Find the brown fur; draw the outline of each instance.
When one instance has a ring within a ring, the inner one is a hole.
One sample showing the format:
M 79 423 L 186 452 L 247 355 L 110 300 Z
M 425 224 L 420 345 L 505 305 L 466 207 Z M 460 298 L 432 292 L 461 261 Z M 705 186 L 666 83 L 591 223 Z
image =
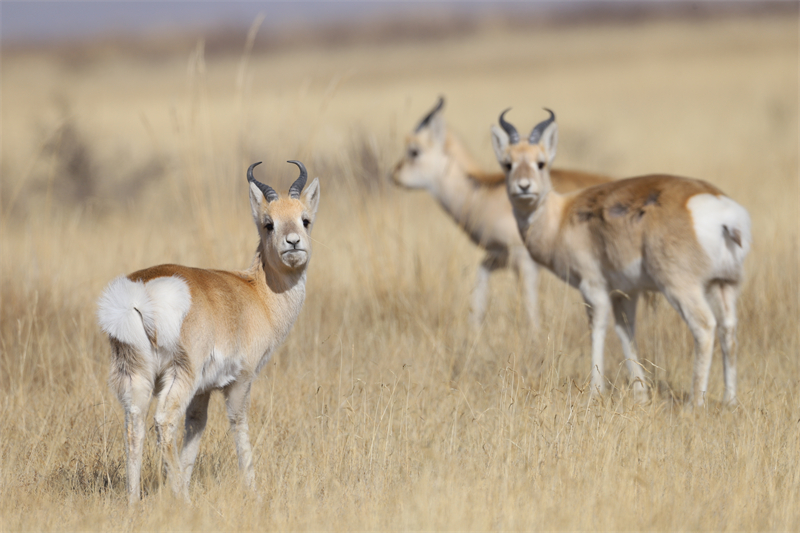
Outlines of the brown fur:
M 675 273 L 676 261 L 680 261 L 680 270 L 685 270 L 689 276 L 702 276 L 709 259 L 696 240 L 686 240 L 685 236 L 694 234 L 691 215 L 686 208 L 687 201 L 694 195 L 706 193 L 717 195 L 723 194 L 717 187 L 700 180 L 663 175 L 650 175 L 620 180 L 613 183 L 588 188 L 566 197 L 560 225 L 563 231 L 569 227 L 586 226 L 591 237 L 595 254 L 601 257 L 604 266 L 613 270 L 621 270 L 644 253 L 652 262 L 656 275 L 661 268 L 666 268 Z M 669 265 L 663 264 L 665 252 L 669 259 Z

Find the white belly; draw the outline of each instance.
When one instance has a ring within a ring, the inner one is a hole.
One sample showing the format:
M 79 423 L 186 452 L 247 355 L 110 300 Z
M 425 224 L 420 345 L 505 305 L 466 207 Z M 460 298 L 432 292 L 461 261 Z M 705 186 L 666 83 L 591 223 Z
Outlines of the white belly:
M 237 379 L 241 371 L 242 367 L 241 363 L 234 358 L 224 357 L 220 355 L 217 351 L 213 351 L 211 356 L 207 359 L 202 369 L 198 391 L 206 391 L 212 389 L 219 389 L 224 387 Z

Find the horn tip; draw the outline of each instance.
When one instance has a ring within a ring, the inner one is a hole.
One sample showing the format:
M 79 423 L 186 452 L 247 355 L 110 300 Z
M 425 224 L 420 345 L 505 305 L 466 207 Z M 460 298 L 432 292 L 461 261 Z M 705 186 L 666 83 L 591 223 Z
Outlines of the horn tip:
M 253 174 L 253 169 L 257 166 L 263 163 L 259 161 L 250 165 L 247 171 L 247 177 L 248 181 L 255 181 Z

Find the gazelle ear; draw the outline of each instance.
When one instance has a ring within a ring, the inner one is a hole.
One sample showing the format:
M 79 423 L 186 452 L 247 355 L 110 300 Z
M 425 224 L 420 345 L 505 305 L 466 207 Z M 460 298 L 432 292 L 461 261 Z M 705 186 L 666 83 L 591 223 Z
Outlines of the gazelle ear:
M 254 182 L 249 182 L 249 195 L 252 215 L 257 225 L 261 225 L 261 211 L 265 198 L 262 192 Z
M 301 195 L 301 199 L 312 216 L 315 216 L 318 208 L 320 195 L 320 187 L 318 178 L 315 178 L 305 189 Z
M 551 165 L 556 155 L 558 138 L 558 126 L 556 122 L 552 122 L 545 130 L 542 134 L 540 144 L 546 151 L 548 158 L 548 164 Z
M 437 144 L 444 145 L 446 138 L 446 124 L 442 111 L 437 111 L 431 118 L 428 127 L 431 133 L 433 139 Z
M 505 153 L 509 143 L 508 135 L 501 129 L 494 124 L 491 128 L 492 145 L 498 162 L 502 164 L 505 162 Z

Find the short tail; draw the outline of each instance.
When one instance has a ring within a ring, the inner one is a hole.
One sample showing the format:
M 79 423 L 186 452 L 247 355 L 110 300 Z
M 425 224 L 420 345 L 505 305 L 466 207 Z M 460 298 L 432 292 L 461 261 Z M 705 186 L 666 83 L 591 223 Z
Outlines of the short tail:
M 111 281 L 102 294 L 98 302 L 98 319 L 101 329 L 119 342 L 132 345 L 141 351 L 149 352 L 150 340 L 155 335 L 155 318 L 152 303 L 143 283 L 130 281 L 127 277 L 121 276 Z
M 191 305 L 191 298 L 188 286 L 184 280 L 176 276 L 155 278 L 147 282 L 133 281 L 122 275 L 109 283 L 98 301 L 98 321 L 102 330 L 118 341 L 133 346 L 140 351 L 147 353 L 153 345 L 173 350 L 179 341 L 182 323 Z
M 743 247 L 742 240 L 742 232 L 737 228 L 730 228 L 726 225 L 723 225 L 722 228 L 724 237 L 741 248 Z

